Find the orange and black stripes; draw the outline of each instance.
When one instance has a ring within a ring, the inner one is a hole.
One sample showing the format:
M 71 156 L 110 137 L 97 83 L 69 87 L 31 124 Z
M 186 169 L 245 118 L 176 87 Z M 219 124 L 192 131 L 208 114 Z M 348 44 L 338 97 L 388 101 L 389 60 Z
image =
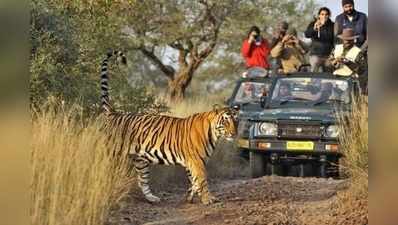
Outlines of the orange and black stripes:
M 107 57 L 102 61 L 101 68 L 101 75 L 100 73 L 101 79 L 100 83 L 101 85 L 101 107 L 104 111 L 105 113 L 109 113 L 113 111 L 111 104 L 110 106 L 109 96 L 109 92 L 108 79 L 109 81 L 108 72 L 108 65 L 110 58 L 114 55 L 121 58 L 121 62 L 124 64 L 128 63 L 127 62 L 126 58 L 123 53 L 124 52 L 118 51 L 112 51 L 108 53 L 107 52 Z
M 209 117 L 217 117 L 217 113 L 207 113 L 196 114 L 187 118 L 176 118 L 167 116 L 151 115 L 140 115 L 112 113 L 108 116 L 107 125 L 108 130 L 114 135 L 117 135 L 123 139 L 122 147 L 130 148 L 131 145 L 137 147 L 133 149 L 127 149 L 133 154 L 144 155 L 146 154 L 150 156 L 149 161 L 152 163 L 167 164 L 165 165 L 183 164 L 188 157 L 196 157 L 197 159 L 205 161 L 211 154 L 215 147 L 216 137 L 213 133 L 215 128 L 210 125 Z
M 133 156 L 134 164 L 138 177 L 138 183 L 147 200 L 154 202 L 160 201 L 159 198 L 153 195 L 149 187 L 149 164 L 181 165 L 186 168 L 192 186 L 189 190 L 188 200 L 192 200 L 194 195 L 198 194 L 204 204 L 212 203 L 214 199 L 210 194 L 207 187 L 207 177 L 205 169 L 205 163 L 212 154 L 215 148 L 216 141 L 220 138 L 225 138 L 230 139 L 236 132 L 234 120 L 234 111 L 228 108 L 214 110 L 207 112 L 195 114 L 186 118 L 181 118 L 159 115 L 137 114 L 118 112 L 113 110 L 109 100 L 108 85 L 108 61 L 114 54 L 122 58 L 122 62 L 126 64 L 126 60 L 122 52 L 116 51 L 108 53 L 101 67 L 101 105 L 106 117 L 104 130 L 109 136 L 110 140 L 120 140 L 118 148 L 123 151 L 127 151 Z

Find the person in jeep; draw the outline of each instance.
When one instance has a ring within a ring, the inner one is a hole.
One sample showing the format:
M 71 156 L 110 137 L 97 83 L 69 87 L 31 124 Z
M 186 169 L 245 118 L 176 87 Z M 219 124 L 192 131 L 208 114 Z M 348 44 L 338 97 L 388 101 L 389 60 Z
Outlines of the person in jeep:
M 271 51 L 271 56 L 281 60 L 282 68 L 280 72 L 287 73 L 297 72 L 302 65 L 305 64 L 305 55 L 308 50 L 306 44 L 297 37 L 297 31 L 293 28 L 289 28 L 281 41 L 279 41 Z
M 250 102 L 254 100 L 255 100 L 256 96 L 255 95 L 255 88 L 253 84 L 248 82 L 244 83 L 243 83 L 238 94 L 237 95 L 235 100 L 238 102 Z
M 278 97 L 276 97 L 280 99 L 287 98 L 292 95 L 291 94 L 290 85 L 286 83 L 283 84 L 282 83 L 279 89 Z
M 241 53 L 246 63 L 246 68 L 261 67 L 259 68 L 269 69 L 270 66 L 267 59 L 270 53 L 270 49 L 268 41 L 263 37 L 262 37 L 260 33 L 260 29 L 256 26 L 252 26 L 249 31 L 246 39 L 242 42 Z
M 317 101 L 326 101 L 332 96 L 333 88 L 333 84 L 331 83 L 322 83 L 321 86 L 318 97 L 316 100 Z
M 366 66 L 366 61 L 363 53 L 359 47 L 355 46 L 354 40 L 358 37 L 351 28 L 346 28 L 348 29 L 344 29 L 342 34 L 337 37 L 343 40 L 343 44 L 337 44 L 329 60 L 331 64 L 336 70 L 332 74 L 343 76 L 358 76 L 358 74 L 362 74 Z

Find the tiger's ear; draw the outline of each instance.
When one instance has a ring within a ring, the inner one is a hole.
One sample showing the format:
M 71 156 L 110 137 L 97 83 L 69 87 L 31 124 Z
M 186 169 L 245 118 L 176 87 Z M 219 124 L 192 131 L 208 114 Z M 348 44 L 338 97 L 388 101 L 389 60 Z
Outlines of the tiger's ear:
M 223 108 L 218 104 L 214 104 L 213 107 L 213 111 L 216 111 L 217 112 L 221 109 Z
M 240 110 L 240 106 L 239 105 L 235 105 L 231 107 L 230 106 L 230 110 L 234 112 L 238 112 Z
M 234 118 L 237 119 L 238 117 L 239 112 L 240 108 L 237 106 L 235 107 L 233 107 L 229 108 L 229 111 Z

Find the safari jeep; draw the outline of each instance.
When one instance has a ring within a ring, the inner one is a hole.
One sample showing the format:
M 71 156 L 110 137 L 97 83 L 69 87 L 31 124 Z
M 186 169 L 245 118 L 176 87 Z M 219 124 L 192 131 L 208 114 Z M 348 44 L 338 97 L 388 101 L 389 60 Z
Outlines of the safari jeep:
M 339 177 L 339 159 L 342 155 L 339 143 L 339 127 L 336 120 L 336 112 L 343 113 L 349 111 L 352 100 L 360 91 L 358 79 L 348 77 L 341 77 L 325 73 L 296 73 L 287 76 L 282 75 L 272 78 L 270 89 L 265 96 L 261 98 L 260 103 L 261 111 L 257 108 L 241 108 L 239 116 L 238 133 L 238 143 L 240 150 L 249 154 L 251 177 L 257 177 L 265 175 L 300 176 Z

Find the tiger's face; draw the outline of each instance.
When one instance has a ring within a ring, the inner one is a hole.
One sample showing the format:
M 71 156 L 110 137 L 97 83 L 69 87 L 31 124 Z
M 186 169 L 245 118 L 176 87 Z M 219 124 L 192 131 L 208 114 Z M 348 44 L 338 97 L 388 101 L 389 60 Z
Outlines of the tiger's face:
M 236 122 L 237 120 L 237 113 L 235 110 L 231 109 L 227 109 L 222 111 L 219 116 L 216 126 L 216 136 L 219 138 L 224 138 L 229 141 L 233 141 L 235 136 L 236 136 L 237 130 Z

